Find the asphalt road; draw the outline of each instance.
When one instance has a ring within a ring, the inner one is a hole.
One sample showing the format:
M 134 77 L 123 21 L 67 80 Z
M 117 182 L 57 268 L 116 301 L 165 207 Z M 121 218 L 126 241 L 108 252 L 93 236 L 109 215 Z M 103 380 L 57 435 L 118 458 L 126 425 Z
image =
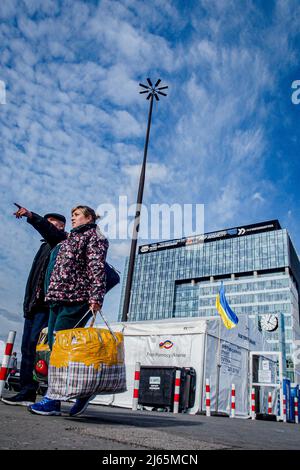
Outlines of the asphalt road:
M 68 413 L 71 403 L 63 403 L 62 407 L 63 415 L 59 417 L 40 416 L 29 413 L 25 407 L 17 406 L 10 406 L 0 402 L 0 449 L 21 450 L 33 449 L 68 450 L 72 449 L 91 450 L 168 450 L 215 450 L 262 449 L 267 450 L 290 449 L 300 449 L 300 425 L 278 422 L 256 421 L 234 418 L 195 416 L 184 414 L 174 415 L 166 412 L 132 411 L 127 409 L 101 406 L 97 405 L 90 405 L 83 416 L 75 418 L 68 417 Z

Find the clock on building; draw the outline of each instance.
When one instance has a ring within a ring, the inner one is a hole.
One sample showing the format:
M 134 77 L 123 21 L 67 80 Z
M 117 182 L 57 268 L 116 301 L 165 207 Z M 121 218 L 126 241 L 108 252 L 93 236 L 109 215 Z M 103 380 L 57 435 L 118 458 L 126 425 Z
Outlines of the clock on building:
M 261 318 L 260 323 L 262 329 L 266 331 L 271 332 L 275 331 L 278 327 L 278 318 L 277 316 L 273 314 L 268 314 L 270 315 L 265 315 Z

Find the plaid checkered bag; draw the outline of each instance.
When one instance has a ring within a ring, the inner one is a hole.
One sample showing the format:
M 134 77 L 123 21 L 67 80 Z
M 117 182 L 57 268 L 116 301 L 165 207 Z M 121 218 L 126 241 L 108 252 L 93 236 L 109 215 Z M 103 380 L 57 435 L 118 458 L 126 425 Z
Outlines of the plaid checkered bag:
M 109 329 L 89 327 L 90 328 L 76 328 L 69 330 L 63 330 L 57 332 L 50 359 L 47 396 L 52 399 L 67 400 L 73 398 L 81 398 L 95 394 L 103 393 L 108 394 L 120 393 L 126 391 L 126 373 L 124 361 L 124 341 L 122 333 L 113 333 L 108 324 L 107 325 Z
M 52 399 L 66 400 L 74 398 L 81 398 L 95 394 L 103 393 L 108 394 L 120 393 L 126 391 L 126 376 L 125 365 L 114 365 L 110 366 L 103 364 L 97 370 L 92 366 L 87 366 L 81 363 L 74 363 L 70 362 L 66 367 L 57 368 L 50 365 L 49 374 L 49 384 L 47 396 Z

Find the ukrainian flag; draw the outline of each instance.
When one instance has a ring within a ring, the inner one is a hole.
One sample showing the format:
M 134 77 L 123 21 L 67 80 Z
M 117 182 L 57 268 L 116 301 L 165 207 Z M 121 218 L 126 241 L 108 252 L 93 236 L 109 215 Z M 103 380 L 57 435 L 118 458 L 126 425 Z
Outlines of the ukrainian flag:
M 239 321 L 237 315 L 233 312 L 228 303 L 225 296 L 225 290 L 222 282 L 221 287 L 219 293 L 217 294 L 216 301 L 216 308 L 222 319 L 224 324 L 227 329 L 231 329 L 235 327 Z

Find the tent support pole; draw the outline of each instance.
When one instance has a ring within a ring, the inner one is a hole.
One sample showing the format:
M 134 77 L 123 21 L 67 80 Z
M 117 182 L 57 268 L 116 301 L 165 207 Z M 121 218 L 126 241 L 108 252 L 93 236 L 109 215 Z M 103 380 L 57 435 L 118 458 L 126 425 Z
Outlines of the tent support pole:
M 206 358 L 207 338 L 207 322 L 206 324 L 204 339 L 202 345 L 203 350 L 202 353 L 202 373 L 200 379 L 200 388 L 199 386 L 200 392 L 200 407 L 199 411 L 201 412 L 203 409 L 203 405 L 204 387 L 206 375 Z
M 221 356 L 220 358 L 221 350 L 220 344 L 221 342 L 221 337 L 220 339 L 221 333 L 221 319 L 219 319 L 218 332 L 218 341 L 217 360 L 217 368 L 216 387 L 216 403 L 215 412 L 218 413 L 219 401 L 219 388 L 220 378 L 221 360 Z

